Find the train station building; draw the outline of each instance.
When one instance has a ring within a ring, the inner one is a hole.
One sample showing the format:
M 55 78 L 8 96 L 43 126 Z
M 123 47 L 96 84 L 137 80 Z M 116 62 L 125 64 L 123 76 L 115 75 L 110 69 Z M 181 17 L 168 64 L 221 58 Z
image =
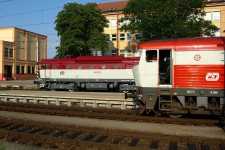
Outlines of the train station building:
M 36 33 L 18 28 L 14 27 L 9 27 L 11 28 L 0 28 L 0 81 L 4 80 L 8 80 L 31 79 L 35 79 L 36 77 L 36 62 L 42 59 L 47 58 L 47 36 Z

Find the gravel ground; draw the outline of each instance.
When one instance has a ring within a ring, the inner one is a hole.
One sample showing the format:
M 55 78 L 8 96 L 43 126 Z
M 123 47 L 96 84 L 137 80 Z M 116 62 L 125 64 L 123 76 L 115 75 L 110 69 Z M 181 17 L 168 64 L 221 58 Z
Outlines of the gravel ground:
M 30 120 L 46 122 L 50 122 L 54 123 L 80 126 L 97 127 L 111 129 L 125 130 L 141 132 L 156 133 L 168 135 L 188 136 L 192 136 L 202 138 L 224 139 L 225 141 L 225 132 L 220 128 L 215 126 L 215 127 L 198 126 L 184 125 L 163 124 L 153 123 L 147 123 L 122 121 L 106 120 L 95 119 L 81 118 L 75 117 L 55 116 L 51 116 L 35 114 L 21 113 L 2 111 L 0 111 L 0 117 L 6 117 L 11 119 L 15 118 L 17 119 Z

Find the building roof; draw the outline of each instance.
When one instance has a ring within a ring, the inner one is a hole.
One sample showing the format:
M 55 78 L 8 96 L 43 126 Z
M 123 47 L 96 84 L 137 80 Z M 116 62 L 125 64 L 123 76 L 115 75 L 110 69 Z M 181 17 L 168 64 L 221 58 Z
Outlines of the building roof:
M 129 1 L 125 0 L 123 1 L 114 2 L 102 3 L 98 4 L 98 8 L 103 12 L 108 12 L 121 11 L 125 8 L 128 2 Z
M 209 3 L 224 2 L 225 2 L 225 0 L 204 0 L 204 2 Z
M 0 26 L 0 30 L 7 29 L 11 29 L 18 30 L 29 33 L 34 34 L 45 37 L 46 37 L 48 36 L 38 33 L 37 33 L 30 31 L 20 28 L 16 27 L 5 27 L 1 28 Z

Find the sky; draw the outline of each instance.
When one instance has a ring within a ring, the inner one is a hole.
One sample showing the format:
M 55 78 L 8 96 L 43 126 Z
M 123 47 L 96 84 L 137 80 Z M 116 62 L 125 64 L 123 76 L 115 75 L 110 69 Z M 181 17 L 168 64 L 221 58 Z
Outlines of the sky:
M 93 2 L 99 4 L 99 3 L 103 3 L 115 1 L 119 1 L 117 0 L 0 0 L 0 28 L 15 27 L 33 32 L 47 36 L 47 58 L 52 58 L 56 55 L 56 51 L 55 47 L 60 45 L 60 40 L 58 36 L 57 35 L 57 31 L 54 29 L 55 25 L 54 23 L 56 19 L 57 14 L 62 10 L 64 5 L 68 3 L 74 3 L 85 4 L 89 2 Z

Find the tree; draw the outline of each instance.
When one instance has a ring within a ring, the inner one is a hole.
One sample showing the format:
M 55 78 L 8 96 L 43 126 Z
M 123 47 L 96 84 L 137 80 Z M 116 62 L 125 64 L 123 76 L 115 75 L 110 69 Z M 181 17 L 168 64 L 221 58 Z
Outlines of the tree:
M 124 17 L 120 21 L 124 23 L 124 24 L 121 29 L 133 33 L 139 32 L 141 40 L 158 39 L 180 38 L 191 37 L 199 37 L 204 35 L 209 36 L 214 36 L 215 32 L 219 29 L 209 21 L 204 20 L 203 18 L 205 14 L 203 8 L 204 8 L 204 4 L 203 0 L 130 0 L 124 10 L 123 9 Z
M 107 46 L 108 37 L 107 35 L 103 33 L 104 29 L 104 27 L 107 27 L 107 22 L 106 18 L 102 15 L 102 13 L 97 7 L 95 3 L 88 3 L 85 5 L 83 5 L 75 3 L 69 3 L 65 5 L 62 11 L 58 13 L 55 23 L 56 24 L 55 28 L 58 32 L 58 36 L 60 37 L 60 46 L 56 47 L 57 51 L 57 53 L 56 57 L 64 57 L 68 55 L 72 55 L 74 57 L 81 55 L 91 55 L 91 50 L 95 49 L 99 49 L 103 51 L 106 50 Z

